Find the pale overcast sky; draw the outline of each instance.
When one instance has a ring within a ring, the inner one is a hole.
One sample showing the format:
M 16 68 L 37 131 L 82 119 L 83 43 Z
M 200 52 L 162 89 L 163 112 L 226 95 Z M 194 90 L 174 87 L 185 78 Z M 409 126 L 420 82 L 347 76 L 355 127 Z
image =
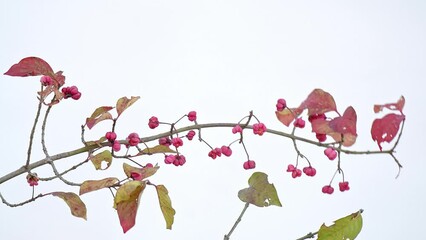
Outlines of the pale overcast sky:
M 304 1 L 105 1 L 12 1 L 0 0 L 0 70 L 3 74 L 12 65 L 28 55 L 44 58 L 55 71 L 63 70 L 68 85 L 77 85 L 83 95 L 79 101 L 64 101 L 53 109 L 48 124 L 46 140 L 51 155 L 80 147 L 80 126 L 96 107 L 113 104 L 122 96 L 141 96 L 140 100 L 124 114 L 117 127 L 119 138 L 124 138 L 131 132 L 138 132 L 142 137 L 168 130 L 150 130 L 147 125 L 149 117 L 156 115 L 161 121 L 172 122 L 191 110 L 197 110 L 199 122 L 237 122 L 251 110 L 270 128 L 291 132 L 275 118 L 275 103 L 278 98 L 285 98 L 290 106 L 297 106 L 315 88 L 321 88 L 333 94 L 340 112 L 350 105 L 356 109 L 358 116 L 358 139 L 353 150 L 378 150 L 377 145 L 371 140 L 370 125 L 374 117 L 373 104 L 394 102 L 403 94 L 406 99 L 406 127 L 396 154 L 404 167 L 399 178 L 395 180 L 398 169 L 391 157 L 383 155 L 367 156 L 343 155 L 342 166 L 351 188 L 349 192 L 339 193 L 335 179 L 336 192 L 332 196 L 321 194 L 321 187 L 329 183 L 337 164 L 326 159 L 321 149 L 300 143 L 299 148 L 312 162 L 317 169 L 317 176 L 294 179 L 285 171 L 287 164 L 296 162 L 296 154 L 290 140 L 266 134 L 262 137 L 247 135 L 246 139 L 250 157 L 258 163 L 255 170 L 266 172 L 276 187 L 283 207 L 258 208 L 250 207 L 231 239 L 294 239 L 318 230 L 319 226 L 364 208 L 364 227 L 357 239 L 420 239 L 423 233 L 426 196 L 425 165 L 422 137 L 425 133 L 423 105 L 426 101 L 422 83 L 426 76 L 426 16 L 426 1 Z M 151 182 L 165 185 L 169 190 L 176 213 L 173 230 L 167 230 L 153 189 L 145 189 L 134 229 L 123 235 L 108 189 L 81 196 L 88 209 L 88 221 L 73 217 L 63 200 L 52 197 L 46 197 L 19 208 L 10 208 L 0 204 L 0 239 L 222 239 L 232 226 L 244 205 L 237 197 L 238 190 L 246 187 L 248 178 L 253 171 L 243 171 L 242 164 L 247 159 L 242 149 L 236 146 L 232 157 L 212 160 L 207 156 L 208 147 L 198 142 L 185 143 L 182 150 L 187 159 L 186 165 L 179 168 L 164 165 L 162 156 L 144 157 L 138 161 L 158 163 L 162 166 Z M 1 177 L 25 164 L 29 134 L 37 106 L 36 92 L 39 88 L 39 78 L 16 78 L 0 75 L 1 125 Z M 10 202 L 20 202 L 31 197 L 31 189 L 22 175 L 0 186 L 0 191 Z M 108 176 L 123 177 L 121 160 L 114 160 L 110 171 L 98 172 L 89 164 L 66 176 L 71 180 L 99 179 Z M 229 129 L 205 129 L 203 135 L 212 146 L 221 146 L 235 139 Z M 63 185 L 60 181 L 40 182 L 35 192 L 70 191 L 78 193 L 78 189 Z M 94 139 L 105 133 L 109 126 L 101 123 L 96 130 L 88 132 L 88 138 Z M 82 155 L 64 161 L 58 166 L 63 170 L 86 157 Z M 35 140 L 34 161 L 43 158 L 38 136 Z M 41 175 L 51 175 L 49 167 L 36 170 Z M 305 128 L 302 134 L 309 137 L 310 128 Z

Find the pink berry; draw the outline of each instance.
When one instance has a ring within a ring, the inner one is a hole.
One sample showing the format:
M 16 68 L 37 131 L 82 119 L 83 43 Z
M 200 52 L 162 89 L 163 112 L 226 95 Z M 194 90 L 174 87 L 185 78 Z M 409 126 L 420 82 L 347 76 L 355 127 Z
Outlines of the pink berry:
M 294 126 L 300 128 L 304 128 L 305 126 L 305 121 L 301 118 L 297 118 L 294 122 Z
M 292 177 L 295 178 L 300 177 L 302 175 L 302 171 L 299 169 L 295 168 L 292 173 Z
M 349 182 L 345 181 L 343 182 L 339 182 L 339 190 L 342 192 L 346 191 L 350 189 L 349 186 Z
M 328 148 L 324 150 L 324 154 L 330 159 L 328 160 L 334 160 L 337 156 L 337 151 L 334 149 L 330 147 L 328 147 Z
M 194 132 L 196 131 L 190 130 L 187 134 L 186 136 L 188 140 L 192 140 L 196 133 Z
M 261 136 L 263 135 L 266 130 L 267 130 L 265 125 L 262 123 L 257 123 L 253 125 L 253 130 L 254 134 Z
M 243 167 L 245 170 L 254 169 L 256 165 L 255 162 L 256 161 L 251 160 L 247 160 L 249 161 L 244 162 Z
M 308 176 L 311 176 L 312 177 L 316 175 L 316 169 L 310 166 L 303 168 L 303 172 Z
M 326 141 L 327 137 L 327 135 L 325 134 L 316 133 L 316 137 L 319 142 L 322 142 Z
M 293 164 L 289 164 L 286 171 L 288 172 L 292 172 L 296 169 L 295 168 Z
M 315 120 L 320 119 L 324 120 L 326 119 L 326 115 L 323 113 L 319 114 L 315 114 L 311 115 L 308 117 L 308 121 L 311 122 Z
M 287 105 L 286 106 L 286 102 L 285 100 L 281 98 L 282 99 L 278 99 L 277 102 L 276 107 L 277 111 L 281 111 L 285 109 Z
M 30 185 L 28 186 L 34 187 L 32 186 L 37 186 L 38 184 L 39 179 L 36 173 L 29 173 L 26 178 L 27 178 L 27 183 Z
M 142 180 L 142 175 L 140 173 L 136 172 L 132 172 L 131 171 L 130 176 L 133 180 L 139 180 L 137 181 Z
M 240 125 L 237 125 L 233 127 L 232 132 L 234 134 L 243 132 L 242 131 L 242 129 Z
M 145 166 L 145 168 L 152 168 L 153 166 L 153 164 L 149 163 L 148 162 Z
M 113 143 L 112 147 L 113 151 L 117 152 L 120 151 L 121 147 L 121 145 L 116 139 Z
M 334 192 L 334 188 L 330 185 L 327 185 L 322 188 L 322 192 L 326 194 L 332 194 Z
M 172 164 L 175 160 L 176 159 L 175 155 L 167 155 L 165 158 L 164 162 L 167 164 Z
M 131 133 L 126 139 L 130 147 L 131 146 L 135 146 L 139 144 L 140 140 L 140 139 L 137 133 Z
M 114 142 L 116 140 L 117 136 L 115 132 L 107 132 L 105 135 L 106 139 L 110 142 Z
M 186 159 L 183 155 L 179 155 L 175 157 L 177 158 L 179 162 L 179 166 L 181 166 L 185 164 L 186 163 Z
M 232 149 L 228 146 L 222 146 L 221 148 L 221 152 L 224 153 L 222 154 L 228 157 L 232 155 Z
M 159 122 L 157 117 L 153 116 L 149 119 L 148 127 L 149 125 L 149 128 L 154 129 L 159 126 Z
M 175 139 L 174 137 L 171 141 L 173 146 L 175 146 L 177 148 L 181 146 L 183 146 L 183 142 L 181 138 L 177 137 Z
M 187 114 L 188 116 L 188 120 L 191 121 L 195 121 L 197 117 L 196 115 L 196 111 L 191 111 Z
M 159 144 L 165 146 L 169 146 L 171 145 L 171 141 L 170 138 L 166 137 L 161 138 L 159 140 Z
M 64 96 L 64 99 L 66 99 L 70 97 L 75 100 L 77 100 L 81 97 L 81 93 L 79 92 L 77 87 L 76 86 L 73 86 L 69 87 L 63 87 L 61 90 Z
M 216 159 L 216 157 L 220 157 L 222 153 L 221 150 L 221 148 L 214 148 L 216 149 L 212 149 L 209 153 L 208 156 L 212 158 L 212 159 Z
M 48 86 L 53 84 L 53 81 L 51 77 L 49 76 L 42 76 L 40 80 L 40 82 L 41 82 L 43 86 Z

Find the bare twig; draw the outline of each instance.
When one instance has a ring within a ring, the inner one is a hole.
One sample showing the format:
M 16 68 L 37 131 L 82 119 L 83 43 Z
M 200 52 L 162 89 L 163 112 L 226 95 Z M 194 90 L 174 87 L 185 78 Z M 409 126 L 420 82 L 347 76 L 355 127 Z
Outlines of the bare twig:
M 25 201 L 18 203 L 13 204 L 6 201 L 6 200 L 2 195 L 0 192 L 0 198 L 4 204 L 10 207 L 17 207 L 22 206 L 26 204 L 34 201 L 39 198 L 46 196 L 47 195 L 41 194 L 40 194 L 35 197 L 33 197 Z
M 40 100 L 37 109 L 36 115 L 34 121 L 33 126 L 31 130 L 30 135 L 29 144 L 27 152 L 27 158 L 25 166 L 28 168 L 31 158 L 32 147 L 35 131 L 37 125 L 41 110 L 43 102 L 43 101 L 40 97 Z M 41 86 L 41 91 L 43 90 L 43 86 Z M 28 172 L 30 172 L 30 169 L 27 169 Z
M 241 213 L 237 219 L 233 226 L 229 232 L 229 233 L 224 236 L 224 240 L 229 240 L 231 235 L 238 225 L 240 221 L 241 223 L 242 218 L 245 213 L 245 212 L 249 206 L 249 203 L 246 203 Z

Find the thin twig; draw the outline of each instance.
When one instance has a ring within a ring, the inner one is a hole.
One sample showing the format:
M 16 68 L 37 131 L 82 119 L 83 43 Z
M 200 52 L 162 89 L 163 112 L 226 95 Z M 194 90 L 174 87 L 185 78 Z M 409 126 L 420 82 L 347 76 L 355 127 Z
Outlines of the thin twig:
M 35 131 L 37 125 L 41 110 L 43 101 L 40 97 L 40 100 L 37 109 L 36 115 L 34 121 L 33 126 L 31 130 L 30 135 L 29 144 L 27 152 L 27 158 L 25 166 L 28 168 L 31 158 L 31 154 L 33 142 Z M 43 85 L 41 88 L 41 92 L 43 89 Z M 26 171 L 30 172 L 30 168 Z
M 304 236 L 297 239 L 295 240 L 303 240 L 311 238 L 314 238 L 318 233 L 318 231 L 314 232 L 313 233 L 311 232 Z
M 229 240 L 231 235 L 236 228 L 239 223 L 240 221 L 241 223 L 242 218 L 245 213 L 245 212 L 249 206 L 249 203 L 246 203 L 241 213 L 237 219 L 233 226 L 229 232 L 229 233 L 224 236 L 224 240 Z
M 2 195 L 0 192 L 0 198 L 4 204 L 10 207 L 17 207 L 22 206 L 26 204 L 34 201 L 39 198 L 46 196 L 47 195 L 40 194 L 35 197 L 32 197 L 32 198 L 22 202 L 13 204 L 6 201 L 6 200 Z

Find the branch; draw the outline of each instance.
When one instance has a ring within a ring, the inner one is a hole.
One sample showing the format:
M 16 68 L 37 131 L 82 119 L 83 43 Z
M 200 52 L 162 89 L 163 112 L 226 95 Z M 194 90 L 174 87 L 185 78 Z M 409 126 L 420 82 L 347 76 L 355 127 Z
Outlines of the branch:
M 0 198 L 4 204 L 10 207 L 15 207 L 22 206 L 26 204 L 34 201 L 39 198 L 46 196 L 46 193 L 45 195 L 41 194 L 37 195 L 36 197 L 32 197 L 32 198 L 23 202 L 14 204 L 7 202 L 5 198 L 3 197 L 1 193 L 0 194 Z
M 102 142 L 104 143 L 90 145 L 79 148 L 71 151 L 65 152 L 50 156 L 50 158 L 45 158 L 38 161 L 30 164 L 27 166 L 23 166 L 16 170 L 5 175 L 0 178 L 0 184 L 5 182 L 30 170 L 34 169 L 49 163 L 49 161 L 56 161 L 60 159 L 64 159 L 73 156 L 90 151 L 94 150 L 101 147 L 111 146 L 111 143 L 107 142 Z M 207 124 L 198 124 L 185 127 L 174 130 L 172 133 L 173 134 L 184 132 L 191 130 L 205 128 L 233 128 L 237 123 L 209 123 Z M 269 129 L 265 130 L 268 133 L 303 142 L 313 145 L 325 148 L 329 146 L 329 143 L 322 143 L 280 131 Z M 378 151 L 356 151 L 341 149 L 341 152 L 348 154 L 356 155 L 373 154 L 392 154 L 394 150 Z M 160 139 L 160 138 L 170 136 L 170 131 L 168 131 L 163 133 L 143 138 L 141 138 L 141 142 L 148 142 Z M 127 144 L 126 140 L 119 140 L 120 144 Z M 252 125 L 249 125 L 245 128 L 252 129 Z
M 240 215 L 239 216 L 231 229 L 228 234 L 224 236 L 224 240 L 229 240 L 231 235 L 236 228 L 239 223 L 242 219 L 242 218 L 245 213 L 245 212 L 249 206 L 249 203 L 246 203 Z
M 319 231 L 317 231 L 313 233 L 311 232 L 304 236 L 297 239 L 295 240 L 303 240 L 311 238 L 314 238 L 316 234 L 317 236 L 318 232 Z

